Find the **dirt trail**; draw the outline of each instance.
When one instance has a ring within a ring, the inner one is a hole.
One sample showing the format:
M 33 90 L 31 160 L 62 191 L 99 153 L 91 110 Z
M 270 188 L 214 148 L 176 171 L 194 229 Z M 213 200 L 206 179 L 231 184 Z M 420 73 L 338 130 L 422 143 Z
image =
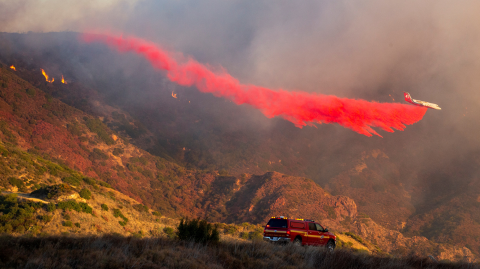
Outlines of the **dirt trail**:
M 2 194 L 2 195 L 13 194 L 11 193 L 17 194 L 17 197 L 21 199 L 29 200 L 35 202 L 40 202 L 46 204 L 48 204 L 48 202 L 44 200 L 36 198 L 31 197 L 30 194 L 26 193 L 14 192 L 3 191 Z

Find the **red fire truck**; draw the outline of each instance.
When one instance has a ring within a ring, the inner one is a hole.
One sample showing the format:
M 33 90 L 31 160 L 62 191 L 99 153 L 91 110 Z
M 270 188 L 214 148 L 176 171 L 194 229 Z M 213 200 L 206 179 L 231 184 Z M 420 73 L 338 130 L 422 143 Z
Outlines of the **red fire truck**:
M 273 242 L 292 242 L 297 245 L 317 245 L 324 246 L 333 251 L 336 244 L 336 236 L 321 225 L 313 220 L 305 219 L 291 219 L 281 216 L 279 217 L 272 217 L 268 222 L 264 230 L 264 241 Z

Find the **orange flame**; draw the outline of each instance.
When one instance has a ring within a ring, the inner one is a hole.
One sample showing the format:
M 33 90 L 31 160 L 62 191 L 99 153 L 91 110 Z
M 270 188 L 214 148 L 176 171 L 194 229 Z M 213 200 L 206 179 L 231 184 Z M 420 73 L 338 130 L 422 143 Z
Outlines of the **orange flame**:
M 16 67 L 15 69 L 14 65 L 11 65 L 10 68 L 14 70 L 15 71 L 16 71 Z
M 177 94 L 174 94 L 172 90 L 172 96 L 173 98 L 177 98 Z
M 63 74 L 62 76 L 62 80 L 60 81 L 64 84 L 68 84 L 67 83 L 64 79 Z M 53 81 L 52 80 L 52 82 L 53 82 Z
M 47 75 L 43 69 L 41 69 L 42 73 L 46 79 L 47 82 L 52 83 L 54 82 L 54 78 L 52 77 L 51 81 L 49 80 L 49 76 Z

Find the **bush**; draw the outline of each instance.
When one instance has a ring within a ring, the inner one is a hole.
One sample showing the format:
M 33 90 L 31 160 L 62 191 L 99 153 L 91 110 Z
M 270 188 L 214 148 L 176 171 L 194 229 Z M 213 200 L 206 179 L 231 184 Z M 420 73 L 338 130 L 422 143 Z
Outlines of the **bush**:
M 189 221 L 188 219 L 182 219 L 179 224 L 177 228 L 177 235 L 180 240 L 192 240 L 198 243 L 204 243 L 202 244 L 211 243 L 216 243 L 220 241 L 219 233 L 216 226 L 213 226 L 205 220 L 194 219 Z
M 42 221 L 46 223 L 50 222 L 52 220 L 52 216 L 50 215 L 43 215 L 42 217 Z
M 87 200 L 91 199 L 91 195 L 92 195 L 90 191 L 91 190 L 89 190 L 85 188 L 83 188 L 79 193 L 80 197 L 85 199 Z
M 15 186 L 20 190 L 24 190 L 26 186 L 25 186 L 24 182 L 20 179 L 13 177 L 9 177 L 8 179 L 9 183 L 13 186 Z
M 62 225 L 68 227 L 72 227 L 73 223 L 72 225 L 72 222 L 67 220 L 67 221 L 62 222 Z
M 82 212 L 91 214 L 93 213 L 93 209 L 86 203 L 81 202 L 79 203 L 78 203 L 74 200 L 69 200 L 65 201 L 62 201 L 58 203 L 57 208 L 59 209 L 63 209 L 64 211 L 68 210 L 68 209 L 77 211 L 78 212 Z
M 67 184 L 58 184 L 56 185 L 46 186 L 36 190 L 31 193 L 33 196 L 42 198 L 44 197 L 48 199 L 53 199 L 57 198 L 62 195 L 67 194 L 73 193 L 73 191 L 72 187 Z
M 109 209 L 107 205 L 105 204 L 101 204 L 101 209 L 105 211 L 108 211 Z
M 90 154 L 90 158 L 93 160 L 105 160 L 109 159 L 109 156 L 102 151 L 101 149 L 95 148 L 94 148 L 92 152 Z
M 125 217 L 119 209 L 114 209 L 113 214 L 115 218 L 119 217 L 123 219 L 123 221 L 119 221 L 119 223 L 121 226 L 125 226 L 128 222 L 128 218 Z
M 78 222 L 74 224 L 77 228 L 80 228 L 81 227 L 80 222 L 79 224 Z
M 34 89 L 30 88 L 28 88 L 27 90 L 26 88 L 26 92 L 29 96 L 33 96 L 32 97 L 36 95 L 36 91 Z
M 148 213 L 149 211 L 148 207 L 144 205 L 140 204 L 135 204 L 137 205 L 133 205 L 133 208 L 139 212 L 144 212 Z
M 167 236 L 167 237 L 172 239 L 175 238 L 175 233 L 173 228 L 169 227 L 165 227 L 163 230 L 163 231 Z
M 97 181 L 97 183 L 101 186 L 108 188 L 112 188 L 111 185 L 106 182 L 102 181 Z
M 89 129 L 93 132 L 97 134 L 99 138 L 103 141 L 108 145 L 113 145 L 115 142 L 109 135 L 107 131 L 109 129 L 97 118 L 87 118 L 86 120 L 86 124 Z
M 62 178 L 62 181 L 71 185 L 75 186 L 79 186 L 81 182 L 79 178 L 71 176 L 67 177 Z
M 121 148 L 115 148 L 112 153 L 113 155 L 118 156 L 124 153 L 124 150 Z
M 161 213 L 157 211 L 153 211 L 152 214 L 153 215 L 159 217 L 163 216 L 162 215 Z
M 48 212 L 52 212 L 56 210 L 57 209 L 55 204 L 53 203 L 48 203 L 46 206 L 47 213 Z
M 244 239 L 249 239 L 249 233 L 247 232 L 242 232 L 240 235 L 241 238 Z
M 82 212 L 90 214 L 93 214 L 93 210 L 92 207 L 91 207 L 86 203 L 80 202 L 79 205 L 81 209 Z

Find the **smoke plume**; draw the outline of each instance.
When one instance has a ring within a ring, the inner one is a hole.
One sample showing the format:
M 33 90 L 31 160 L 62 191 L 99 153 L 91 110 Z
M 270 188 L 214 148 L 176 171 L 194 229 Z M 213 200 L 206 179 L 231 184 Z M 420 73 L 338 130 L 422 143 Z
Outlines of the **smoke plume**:
M 265 115 L 270 118 L 278 116 L 290 121 L 300 128 L 307 125 L 326 123 L 336 123 L 366 136 L 379 135 L 372 127 L 377 127 L 392 133 L 393 129 L 402 130 L 409 125 L 421 120 L 427 109 L 403 104 L 370 102 L 363 100 L 357 100 L 304 92 L 292 92 L 281 90 L 276 91 L 266 88 L 253 85 L 245 85 L 224 71 L 216 74 L 205 66 L 190 58 L 184 63 L 179 63 L 167 52 L 151 43 L 141 39 L 131 37 L 127 38 L 100 35 L 84 34 L 82 39 L 87 42 L 100 41 L 122 52 L 135 52 L 145 57 L 155 68 L 167 71 L 167 77 L 172 81 L 184 86 L 195 86 L 202 92 L 211 93 L 218 97 L 224 97 L 238 104 L 248 104 L 260 110 Z

